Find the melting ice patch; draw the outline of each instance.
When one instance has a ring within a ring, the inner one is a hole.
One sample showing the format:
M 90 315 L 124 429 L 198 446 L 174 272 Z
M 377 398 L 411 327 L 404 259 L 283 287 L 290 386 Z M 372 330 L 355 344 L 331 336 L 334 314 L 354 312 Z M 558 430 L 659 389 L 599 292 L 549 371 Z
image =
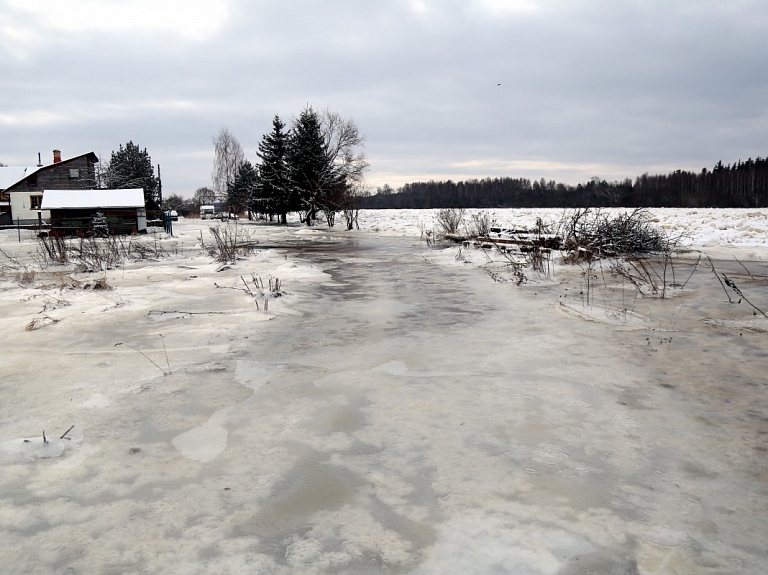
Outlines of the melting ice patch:
M 212 461 L 218 457 L 228 446 L 228 431 L 224 426 L 230 408 L 225 408 L 216 412 L 204 423 L 172 438 L 172 444 L 187 458 L 204 463 Z M 274 364 L 262 363 L 244 360 L 238 360 L 234 377 L 239 383 L 256 391 L 268 382 L 270 376 L 276 372 L 283 369 L 283 364 Z
M 556 574 L 563 566 L 566 558 L 592 553 L 596 549 L 588 540 L 577 534 L 535 523 L 521 523 L 502 516 L 491 516 L 477 510 L 448 522 L 442 526 L 438 541 L 426 561 L 415 571 L 413 575 L 444 575 L 474 573 L 512 573 L 519 575 Z
M 112 404 L 111 400 L 102 394 L 97 392 L 93 394 L 90 398 L 81 404 L 81 407 L 93 409 L 103 408 Z
M 264 363 L 238 359 L 235 372 L 235 379 L 242 385 L 256 391 L 269 381 L 269 378 L 273 376 L 284 368 L 284 364 L 276 363 Z
M 394 360 L 381 365 L 373 369 L 372 371 L 381 371 L 396 376 L 423 378 L 430 377 L 438 377 L 445 374 L 437 372 L 426 372 L 410 371 L 405 362 Z
M 30 462 L 38 459 L 59 457 L 65 452 L 65 440 L 55 439 L 51 438 L 44 442 L 42 436 L 37 438 L 19 439 L 14 439 L 0 443 L 0 462 L 5 463 L 17 463 Z
M 204 463 L 212 461 L 227 448 L 228 433 L 227 429 L 209 420 L 205 423 L 189 430 L 173 438 L 172 443 L 184 456 L 190 459 Z

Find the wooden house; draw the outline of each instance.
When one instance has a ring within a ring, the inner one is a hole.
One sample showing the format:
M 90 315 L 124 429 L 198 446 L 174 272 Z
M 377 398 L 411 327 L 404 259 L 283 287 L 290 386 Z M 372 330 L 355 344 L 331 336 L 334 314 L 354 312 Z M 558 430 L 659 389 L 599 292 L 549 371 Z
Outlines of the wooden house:
M 140 188 L 133 189 L 116 189 L 66 190 L 46 189 L 43 193 L 41 209 L 50 213 L 51 235 L 71 235 L 86 236 L 94 234 L 94 219 L 104 215 L 109 235 L 120 235 L 140 233 L 146 233 L 147 225 L 144 191 Z
M 96 186 L 95 177 L 95 165 L 100 160 L 92 151 L 62 161 L 60 150 L 53 150 L 53 163 L 29 168 L 0 168 L 0 196 L 0 211 L 4 211 L 2 203 L 6 203 L 11 219 L 25 225 L 48 222 L 50 215 L 48 211 L 41 208 L 44 189 L 82 189 Z

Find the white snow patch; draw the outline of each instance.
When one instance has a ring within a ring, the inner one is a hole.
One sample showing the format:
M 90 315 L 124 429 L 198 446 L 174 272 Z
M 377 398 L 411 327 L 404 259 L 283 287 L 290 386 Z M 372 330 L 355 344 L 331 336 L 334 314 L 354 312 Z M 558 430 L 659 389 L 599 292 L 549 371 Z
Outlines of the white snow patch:
M 228 429 L 214 423 L 209 420 L 205 423 L 189 430 L 173 438 L 172 443 L 184 456 L 190 459 L 204 463 L 212 461 L 222 453 L 227 448 L 228 434 Z
M 0 443 L 0 462 L 5 464 L 29 462 L 39 459 L 60 457 L 65 452 L 65 440 L 49 438 L 44 444 L 42 436 L 33 438 L 24 438 L 14 439 Z
M 548 529 L 544 524 L 511 522 L 506 518 L 475 511 L 447 522 L 441 528 L 438 542 L 431 551 L 427 560 L 415 571 L 413 575 L 444 575 L 474 573 L 511 573 L 523 575 L 556 574 L 563 564 L 562 559 L 592 552 L 594 548 L 590 542 L 581 536 L 553 527 Z
M 79 405 L 84 408 L 95 409 L 107 407 L 112 404 L 111 400 L 109 398 L 98 392 L 95 392 L 89 399 Z

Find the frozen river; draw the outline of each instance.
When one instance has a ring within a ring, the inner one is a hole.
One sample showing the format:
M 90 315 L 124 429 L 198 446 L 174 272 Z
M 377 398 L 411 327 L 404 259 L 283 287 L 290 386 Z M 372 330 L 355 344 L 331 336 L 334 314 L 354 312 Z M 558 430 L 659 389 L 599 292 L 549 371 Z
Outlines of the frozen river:
M 671 300 L 634 300 L 632 313 L 643 320 L 631 326 L 606 313 L 604 322 L 560 304 L 583 290 L 578 272 L 559 269 L 556 280 L 521 287 L 492 281 L 475 266 L 455 261 L 413 239 L 292 230 L 260 232 L 263 250 L 232 269 L 216 272 L 209 259 L 193 254 L 108 272 L 113 291 L 78 293 L 7 285 L 2 292 L 0 391 L 0 573 L 264 573 L 565 574 L 764 573 L 768 560 L 768 340 L 765 332 L 742 329 L 752 312 L 731 306 L 706 270 L 694 275 L 686 292 Z M 282 278 L 285 294 L 256 311 L 239 281 L 252 275 Z M 23 328 L 48 297 L 65 301 L 45 309 L 57 322 L 32 332 Z M 57 439 L 73 423 L 70 439 Z M 42 444 L 42 429 L 53 439 Z

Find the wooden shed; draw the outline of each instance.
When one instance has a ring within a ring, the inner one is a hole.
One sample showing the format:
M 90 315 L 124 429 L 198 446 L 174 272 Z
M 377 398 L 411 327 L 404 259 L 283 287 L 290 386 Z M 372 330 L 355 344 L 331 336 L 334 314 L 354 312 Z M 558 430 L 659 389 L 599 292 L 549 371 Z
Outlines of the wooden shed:
M 51 233 L 55 235 L 71 235 L 86 236 L 94 233 L 94 220 L 100 214 L 105 217 L 109 235 L 122 235 L 140 233 L 146 233 L 147 225 L 144 191 L 140 188 L 130 189 L 56 190 L 44 190 L 41 209 L 50 211 Z

